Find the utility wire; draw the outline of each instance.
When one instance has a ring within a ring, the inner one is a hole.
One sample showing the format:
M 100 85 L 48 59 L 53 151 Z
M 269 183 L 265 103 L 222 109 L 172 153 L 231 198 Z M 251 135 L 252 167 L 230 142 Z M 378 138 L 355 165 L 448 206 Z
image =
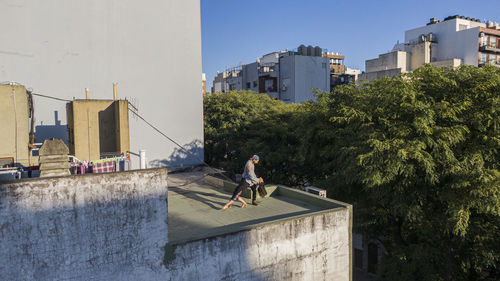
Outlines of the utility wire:
M 129 107 L 128 110 L 160 134 L 171 142 L 178 146 L 181 150 L 195 158 L 202 163 L 207 167 L 216 173 L 219 174 L 228 180 L 232 182 L 233 180 L 219 171 L 219 170 L 212 167 L 207 163 L 196 155 L 185 148 L 177 142 L 164 133 L 155 126 L 149 122 L 144 118 L 136 111 L 134 106 L 129 103 L 129 104 L 132 108 Z M 63 99 L 51 96 L 39 94 L 32 92 L 32 96 L 33 95 L 56 100 L 67 102 L 71 102 L 71 100 Z
M 39 94 L 32 92 L 32 95 L 37 96 L 43 97 L 56 100 L 61 101 L 67 102 L 71 102 L 71 100 L 63 99 L 55 97 Z
M 188 154 L 192 156 L 202 163 L 207 167 L 218 174 L 219 174 L 225 178 L 232 182 L 233 180 L 225 175 L 217 169 L 216 169 L 212 167 L 207 163 L 203 160 L 201 159 L 195 154 L 186 149 L 174 140 L 168 136 L 156 127 L 149 122 L 136 112 L 130 108 L 129 109 L 130 113 L 131 112 L 148 125 L 153 129 L 163 136 L 176 145 L 182 150 Z

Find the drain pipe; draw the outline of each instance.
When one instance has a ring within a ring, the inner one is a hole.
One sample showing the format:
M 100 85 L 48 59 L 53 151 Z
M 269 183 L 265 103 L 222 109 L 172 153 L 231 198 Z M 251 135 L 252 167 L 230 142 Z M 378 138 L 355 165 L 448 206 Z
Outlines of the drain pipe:
M 139 149 L 140 163 L 140 169 L 146 169 L 146 150 L 142 149 L 140 151 Z

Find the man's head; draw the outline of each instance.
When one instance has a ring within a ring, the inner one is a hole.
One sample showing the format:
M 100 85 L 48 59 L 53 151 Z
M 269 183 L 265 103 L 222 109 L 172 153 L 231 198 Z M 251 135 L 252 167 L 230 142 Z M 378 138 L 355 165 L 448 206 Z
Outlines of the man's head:
M 253 155 L 251 159 L 254 164 L 258 164 L 258 163 L 260 159 L 258 155 Z

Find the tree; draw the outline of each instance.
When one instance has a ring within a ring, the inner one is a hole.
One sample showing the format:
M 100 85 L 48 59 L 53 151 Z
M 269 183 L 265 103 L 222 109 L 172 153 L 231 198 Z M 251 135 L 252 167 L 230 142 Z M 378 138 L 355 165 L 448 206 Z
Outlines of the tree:
M 333 158 L 344 159 L 344 169 L 336 169 L 327 180 L 334 196 L 343 194 L 345 200 L 355 203 L 356 225 L 359 230 L 381 240 L 386 250 L 380 273 L 386 280 L 464 280 L 475 279 L 498 280 L 500 211 L 500 174 L 498 169 L 500 141 L 499 133 L 500 119 L 498 112 L 500 100 L 500 70 L 492 67 L 479 68 L 463 67 L 456 71 L 427 66 L 405 76 L 382 79 L 358 88 L 351 87 L 333 93 L 329 100 L 330 120 L 334 131 L 340 135 L 331 140 L 337 142 Z M 342 188 L 349 186 L 348 190 L 336 188 L 338 182 Z
M 378 275 L 385 280 L 500 280 L 500 175 L 499 166 L 500 132 L 500 69 L 490 66 L 479 68 L 464 65 L 456 70 L 425 66 L 412 73 L 392 78 L 385 78 L 359 86 L 347 85 L 336 87 L 333 93 L 318 93 L 315 101 L 288 105 L 265 96 L 241 91 L 211 95 L 205 99 L 205 154 L 209 163 L 238 173 L 249 156 L 255 153 L 261 154 L 263 160 L 258 171 L 268 181 L 290 185 L 308 183 L 328 189 L 329 197 L 354 204 L 355 229 L 383 243 L 385 251 Z

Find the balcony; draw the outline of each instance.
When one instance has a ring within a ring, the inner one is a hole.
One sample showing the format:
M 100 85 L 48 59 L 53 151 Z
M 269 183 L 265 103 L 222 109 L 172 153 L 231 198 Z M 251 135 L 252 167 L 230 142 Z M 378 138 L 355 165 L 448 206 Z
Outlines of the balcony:
M 493 66 L 498 67 L 500 68 L 500 62 L 488 61 L 481 61 L 481 59 L 478 63 L 478 66 L 481 67 L 486 65 L 489 64 Z
M 485 45 L 481 45 L 479 48 L 480 51 L 485 52 L 493 52 L 500 53 L 500 47 L 499 49 L 496 45 L 492 45 L 486 44 Z

